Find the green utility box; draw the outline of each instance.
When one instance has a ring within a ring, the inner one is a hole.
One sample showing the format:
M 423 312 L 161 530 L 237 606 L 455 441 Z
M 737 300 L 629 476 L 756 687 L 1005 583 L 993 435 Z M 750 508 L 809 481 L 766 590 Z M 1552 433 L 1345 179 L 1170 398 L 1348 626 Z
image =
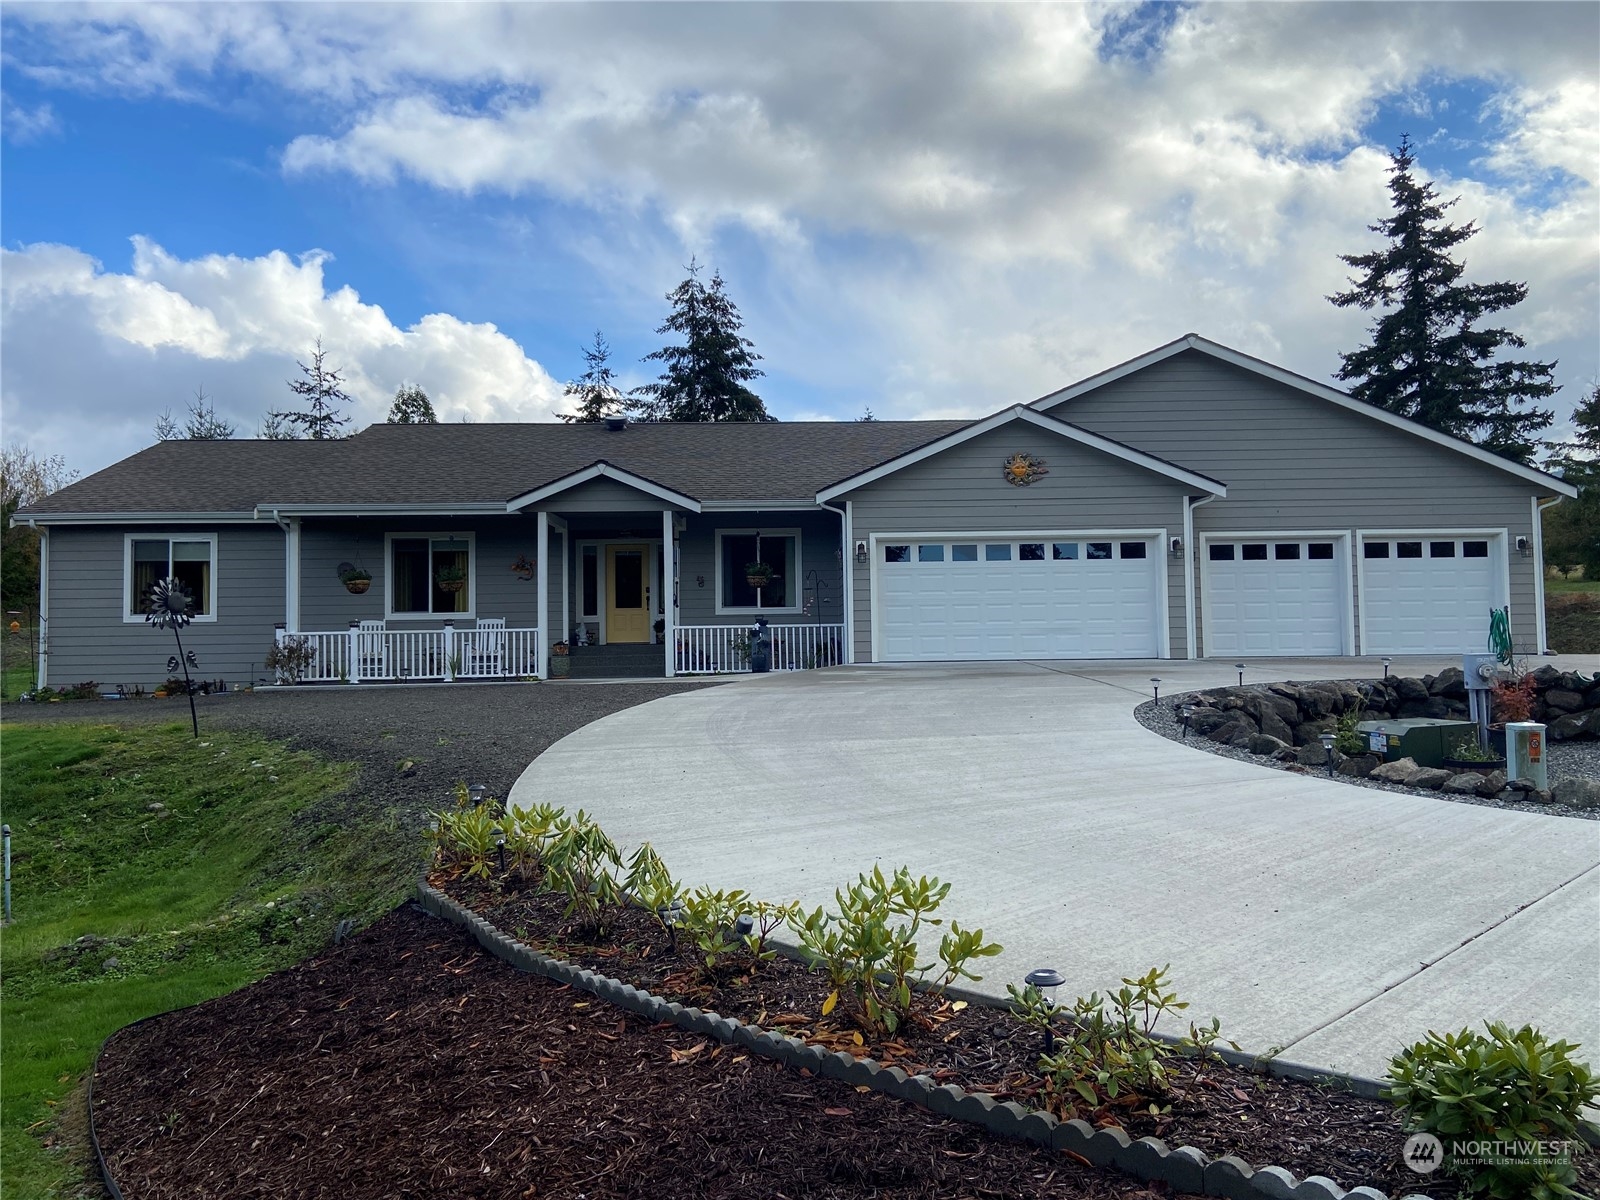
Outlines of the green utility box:
M 1422 767 L 1440 767 L 1445 754 L 1464 740 L 1476 740 L 1476 726 L 1470 721 L 1434 718 L 1407 718 L 1381 721 L 1362 721 L 1355 727 L 1367 741 L 1371 752 L 1379 755 L 1387 762 L 1409 757 Z

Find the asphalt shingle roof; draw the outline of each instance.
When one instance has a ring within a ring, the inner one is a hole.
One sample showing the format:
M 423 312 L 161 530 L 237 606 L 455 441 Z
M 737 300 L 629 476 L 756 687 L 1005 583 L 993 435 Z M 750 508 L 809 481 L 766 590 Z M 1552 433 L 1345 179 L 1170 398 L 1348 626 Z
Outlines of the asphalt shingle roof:
M 603 461 L 700 500 L 810 500 L 821 487 L 873 467 L 972 423 L 958 421 L 919 421 L 630 424 L 619 433 L 594 424 L 498 424 L 376 425 L 340 441 L 174 441 L 159 443 L 59 491 L 19 515 L 114 513 L 248 513 L 263 504 L 498 504 Z

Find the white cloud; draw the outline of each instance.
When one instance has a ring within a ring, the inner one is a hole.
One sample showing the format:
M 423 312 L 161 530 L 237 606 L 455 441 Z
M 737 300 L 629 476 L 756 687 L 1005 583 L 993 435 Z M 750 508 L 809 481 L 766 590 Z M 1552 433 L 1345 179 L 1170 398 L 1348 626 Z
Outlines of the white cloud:
M 61 132 L 61 122 L 50 103 L 42 103 L 32 106 L 19 103 L 8 94 L 0 91 L 0 125 L 5 139 L 15 145 L 22 145 L 42 140 Z
M 169 408 L 180 414 L 198 386 L 203 386 L 221 415 L 250 437 L 268 409 L 291 406 L 286 384 L 320 335 L 331 366 L 342 369 L 353 404 L 351 429 L 384 419 L 395 389 L 407 380 L 424 386 L 442 420 L 550 420 L 560 404 L 561 387 L 510 338 L 489 323 L 468 323 L 446 314 L 429 314 L 404 330 L 348 286 L 329 292 L 323 274 L 329 256 L 316 250 L 294 258 L 278 250 L 254 259 L 215 255 L 184 261 L 144 238 L 135 238 L 131 271 L 118 274 L 74 248 L 43 243 L 0 252 L 0 347 L 4 357 L 3 402 L 8 438 L 29 441 L 38 451 L 62 454 L 87 473 L 148 442 L 155 415 Z

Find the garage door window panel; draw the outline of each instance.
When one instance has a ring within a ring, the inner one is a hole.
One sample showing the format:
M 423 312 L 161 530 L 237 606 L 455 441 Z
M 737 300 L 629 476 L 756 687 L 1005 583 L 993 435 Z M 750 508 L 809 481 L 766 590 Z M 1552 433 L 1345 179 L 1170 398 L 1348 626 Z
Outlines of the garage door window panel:
M 993 562 L 1008 561 L 1012 560 L 1012 548 L 1010 544 L 987 544 L 985 548 L 985 561 Z
M 1052 556 L 1055 561 L 1070 561 L 1077 560 L 1079 556 L 1079 548 L 1076 542 L 1057 542 L 1052 544 Z
M 884 545 L 884 561 L 889 564 L 906 563 L 911 562 L 911 547 L 907 545 Z
M 1112 558 L 1113 543 L 1108 542 L 1089 542 L 1087 546 L 1087 560 L 1108 560 Z
M 954 544 L 951 548 L 951 561 L 956 562 L 976 562 L 978 559 L 977 544 Z
M 1019 548 L 1019 560 L 1024 561 L 1044 561 L 1046 557 L 1044 543 L 1020 543 Z
M 1481 541 L 1469 540 L 1462 543 L 1462 557 L 1467 558 L 1488 558 L 1488 541 Z
M 1429 558 L 1452 558 L 1456 556 L 1456 543 L 1452 541 L 1446 542 L 1430 542 L 1429 547 Z
M 1235 561 L 1235 546 L 1229 542 L 1224 544 L 1212 544 L 1209 548 L 1209 561 Z

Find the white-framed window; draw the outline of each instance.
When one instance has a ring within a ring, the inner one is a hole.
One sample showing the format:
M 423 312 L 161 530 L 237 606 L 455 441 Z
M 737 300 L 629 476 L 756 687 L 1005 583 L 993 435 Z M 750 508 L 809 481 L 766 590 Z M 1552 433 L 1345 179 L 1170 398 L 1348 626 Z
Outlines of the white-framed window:
M 472 533 L 395 533 L 386 536 L 386 615 L 393 619 L 416 619 L 432 617 L 472 617 L 475 613 L 475 539 Z
M 124 606 L 123 621 L 144 622 L 150 589 L 158 580 L 171 577 L 178 580 L 191 597 L 191 610 L 196 621 L 215 621 L 217 534 L 136 534 L 125 534 Z
M 579 619 L 598 620 L 601 610 L 601 547 L 594 543 L 584 543 L 579 548 L 578 614 Z
M 796 612 L 801 611 L 800 592 L 801 537 L 798 529 L 726 529 L 716 532 L 717 613 Z M 763 563 L 772 570 L 769 581 L 758 588 L 749 583 L 749 569 L 753 563 Z

